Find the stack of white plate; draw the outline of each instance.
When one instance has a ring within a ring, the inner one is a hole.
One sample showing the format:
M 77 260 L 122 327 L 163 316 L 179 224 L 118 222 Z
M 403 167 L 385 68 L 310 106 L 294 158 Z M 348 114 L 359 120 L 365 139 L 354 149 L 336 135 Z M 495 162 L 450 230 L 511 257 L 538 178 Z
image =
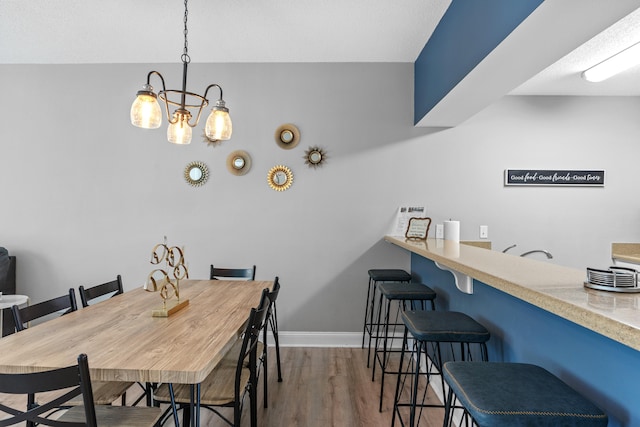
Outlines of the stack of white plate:
M 587 283 L 594 286 L 588 286 L 594 288 L 607 290 L 607 288 L 637 288 L 639 284 L 638 279 L 638 273 L 636 270 L 629 268 L 613 266 L 606 270 L 587 268 Z

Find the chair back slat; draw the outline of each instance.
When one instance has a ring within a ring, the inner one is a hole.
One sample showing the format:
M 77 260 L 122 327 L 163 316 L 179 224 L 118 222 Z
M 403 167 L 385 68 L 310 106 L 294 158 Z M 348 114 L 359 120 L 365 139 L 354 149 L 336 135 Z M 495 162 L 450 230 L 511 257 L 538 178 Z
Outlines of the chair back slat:
M 252 374 L 255 378 L 257 359 L 256 351 L 259 336 L 266 320 L 270 302 L 268 296 L 268 289 L 264 289 L 261 296 L 260 302 L 257 308 L 252 308 L 248 318 L 247 324 L 243 336 L 243 341 L 239 355 L 238 363 L 236 369 L 236 379 L 235 383 L 236 389 L 236 396 L 239 396 L 239 387 L 241 387 L 241 375 L 244 366 L 247 366 L 247 358 Z
M 12 308 L 13 315 L 16 328 L 17 331 L 21 331 L 27 328 L 27 323 L 55 313 L 59 312 L 63 315 L 69 312 L 76 311 L 77 306 L 74 288 L 70 288 L 68 294 L 35 304 L 20 308 L 19 306 L 15 305 Z
M 83 307 L 87 307 L 89 305 L 90 301 L 108 294 L 113 294 L 110 296 L 120 295 L 124 292 L 121 275 L 117 275 L 115 280 L 91 287 L 79 286 L 79 291 L 81 302 Z
M 254 265 L 250 268 L 218 268 L 211 264 L 210 269 L 210 280 L 216 280 L 220 278 L 230 278 L 250 280 L 255 280 L 256 266 Z
M 86 355 L 82 354 L 78 358 L 78 364 L 48 371 L 19 374 L 0 374 L 0 392 L 8 394 L 20 395 L 24 394 L 32 396 L 36 393 L 64 390 L 63 394 L 55 394 L 49 401 L 42 400 L 36 405 L 27 405 L 22 409 L 13 408 L 0 404 L 0 412 L 4 412 L 7 416 L 0 420 L 0 427 L 10 426 L 26 422 L 55 427 L 97 427 L 87 360 Z M 48 418 L 47 415 L 61 407 L 67 405 L 69 401 L 82 394 L 85 404 L 86 422 L 74 422 Z

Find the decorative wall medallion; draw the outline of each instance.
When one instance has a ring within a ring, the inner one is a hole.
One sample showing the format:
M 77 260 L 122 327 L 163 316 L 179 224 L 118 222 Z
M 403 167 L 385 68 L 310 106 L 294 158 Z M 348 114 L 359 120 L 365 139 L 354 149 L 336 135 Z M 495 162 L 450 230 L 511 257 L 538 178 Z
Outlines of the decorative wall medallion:
M 300 133 L 298 129 L 295 125 L 291 124 L 283 124 L 277 128 L 275 134 L 275 138 L 276 142 L 281 148 L 286 149 L 291 149 L 298 145 L 300 138 Z
M 287 189 L 292 185 L 293 179 L 293 175 L 291 171 L 288 167 L 282 165 L 278 165 L 270 169 L 268 173 L 267 178 L 268 183 L 271 188 L 277 191 L 283 191 Z
M 227 167 L 230 173 L 238 176 L 245 175 L 249 170 L 251 166 L 251 157 L 246 151 L 242 150 L 237 150 L 229 154 L 227 158 Z
M 208 179 L 209 173 L 208 168 L 203 162 L 195 161 L 187 165 L 184 171 L 184 176 L 187 183 L 195 187 L 203 185 Z
M 311 147 L 305 151 L 304 159 L 306 164 L 310 167 L 315 168 L 322 165 L 326 160 L 326 152 L 322 149 L 318 147 Z

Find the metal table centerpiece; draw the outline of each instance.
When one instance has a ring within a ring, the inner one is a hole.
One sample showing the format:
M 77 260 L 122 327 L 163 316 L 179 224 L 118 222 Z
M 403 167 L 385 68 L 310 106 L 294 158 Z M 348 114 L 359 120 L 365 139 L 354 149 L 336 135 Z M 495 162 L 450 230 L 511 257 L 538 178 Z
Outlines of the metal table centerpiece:
M 144 289 L 149 292 L 155 292 L 159 290 L 160 295 L 163 301 L 162 306 L 156 308 L 152 310 L 152 317 L 167 317 L 185 307 L 189 304 L 189 299 L 180 299 L 180 291 L 179 284 L 180 280 L 189 278 L 187 268 L 184 257 L 184 249 L 177 246 L 168 247 L 166 235 L 163 244 L 156 244 L 152 250 L 150 263 L 154 265 L 158 265 L 164 262 L 165 268 L 156 268 L 149 274 L 145 283 Z

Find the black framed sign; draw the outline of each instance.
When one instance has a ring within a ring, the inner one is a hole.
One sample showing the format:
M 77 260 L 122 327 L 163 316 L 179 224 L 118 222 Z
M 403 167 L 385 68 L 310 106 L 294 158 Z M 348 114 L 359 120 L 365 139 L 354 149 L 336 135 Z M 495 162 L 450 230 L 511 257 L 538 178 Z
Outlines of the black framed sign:
M 504 178 L 506 186 L 575 186 L 598 187 L 603 187 L 605 180 L 605 170 L 599 170 L 535 170 L 506 169 Z

